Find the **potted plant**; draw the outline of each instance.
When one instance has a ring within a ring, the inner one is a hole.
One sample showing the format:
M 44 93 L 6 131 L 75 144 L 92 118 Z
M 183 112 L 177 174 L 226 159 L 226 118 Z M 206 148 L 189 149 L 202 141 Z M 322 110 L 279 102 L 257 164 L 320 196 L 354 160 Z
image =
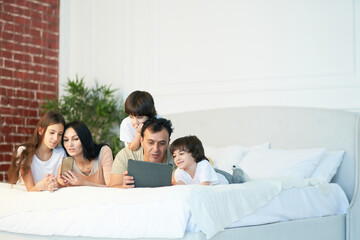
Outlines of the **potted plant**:
M 119 137 L 119 132 L 114 130 L 119 128 L 121 122 L 126 116 L 122 99 L 119 97 L 115 96 L 116 89 L 111 89 L 110 86 L 104 85 L 99 85 L 96 81 L 94 87 L 90 88 L 86 87 L 84 82 L 84 78 L 79 79 L 77 75 L 75 80 L 68 79 L 64 89 L 65 94 L 58 99 L 48 99 L 42 106 L 45 111 L 54 110 L 61 111 L 67 123 L 74 120 L 81 120 L 88 126 L 93 136 L 95 142 L 100 143 L 100 142 L 109 144 L 113 152 L 114 157 L 124 146 Z

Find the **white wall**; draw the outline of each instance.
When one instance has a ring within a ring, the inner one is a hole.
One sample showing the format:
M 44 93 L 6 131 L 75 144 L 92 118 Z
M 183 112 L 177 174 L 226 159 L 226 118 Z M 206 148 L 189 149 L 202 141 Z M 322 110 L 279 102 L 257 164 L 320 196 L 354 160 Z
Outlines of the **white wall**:
M 158 113 L 164 114 L 202 109 L 260 105 L 324 107 L 360 111 L 360 0 L 151 0 L 79 0 L 75 1 L 61 0 L 60 23 L 60 83 L 65 83 L 67 77 L 85 76 L 90 85 L 94 79 L 120 89 L 119 93 L 125 97 L 135 89 L 148 90 L 154 97 Z

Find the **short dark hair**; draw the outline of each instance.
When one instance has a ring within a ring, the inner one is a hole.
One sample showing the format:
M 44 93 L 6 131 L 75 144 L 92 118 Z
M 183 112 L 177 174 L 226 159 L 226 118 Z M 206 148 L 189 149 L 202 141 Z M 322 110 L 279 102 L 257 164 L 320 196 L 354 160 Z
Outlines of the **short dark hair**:
M 168 131 L 169 135 L 169 139 L 173 130 L 171 121 L 164 118 L 157 118 L 153 117 L 155 118 L 151 118 L 144 122 L 143 126 L 141 130 L 141 137 L 144 137 L 144 131 L 148 128 L 149 128 L 151 132 L 155 133 L 160 131 L 164 128 Z
M 97 144 L 94 142 L 90 131 L 84 122 L 76 120 L 74 121 L 66 124 L 64 130 L 64 132 L 62 136 L 61 143 L 65 150 L 67 154 L 68 155 L 69 155 L 66 150 L 64 144 L 64 139 L 65 131 L 69 128 L 73 128 L 77 134 L 81 142 L 83 150 L 83 156 L 90 161 L 96 159 L 98 156 L 102 147 L 108 144 Z
M 128 115 L 139 116 L 147 116 L 150 118 L 155 117 L 157 114 L 153 98 L 151 94 L 145 91 L 141 91 L 137 90 L 137 91 L 132 92 L 127 98 L 125 102 L 125 111 Z
M 170 148 L 171 155 L 172 154 L 177 150 L 184 151 L 191 153 L 191 155 L 195 160 L 196 164 L 197 163 L 203 160 L 208 160 L 205 155 L 205 152 L 201 141 L 195 136 L 187 136 L 176 139 L 171 145 Z

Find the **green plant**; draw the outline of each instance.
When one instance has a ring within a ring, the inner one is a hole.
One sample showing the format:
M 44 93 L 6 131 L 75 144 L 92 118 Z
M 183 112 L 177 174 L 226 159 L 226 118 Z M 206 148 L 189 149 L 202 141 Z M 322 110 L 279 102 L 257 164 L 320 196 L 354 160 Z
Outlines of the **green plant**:
M 112 129 L 118 127 L 121 122 L 126 116 L 122 99 L 114 95 L 116 89 L 110 89 L 110 86 L 100 85 L 96 82 L 95 86 L 91 88 L 85 87 L 84 78 L 79 79 L 77 75 L 75 80 L 68 79 L 64 89 L 65 93 L 59 100 L 55 99 L 48 99 L 42 106 L 45 111 L 54 110 L 61 111 L 67 123 L 74 120 L 81 120 L 88 126 L 96 143 L 105 143 L 109 144 L 115 156 L 120 149 L 124 147 L 119 138 L 119 134 Z

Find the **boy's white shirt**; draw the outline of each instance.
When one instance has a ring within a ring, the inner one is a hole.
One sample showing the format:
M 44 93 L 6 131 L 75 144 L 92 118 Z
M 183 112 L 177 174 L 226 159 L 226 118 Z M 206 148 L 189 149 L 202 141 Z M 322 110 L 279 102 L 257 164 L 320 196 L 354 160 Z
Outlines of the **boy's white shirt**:
M 186 184 L 199 184 L 203 182 L 209 181 L 210 185 L 223 184 L 228 184 L 228 182 L 224 176 L 215 172 L 215 171 L 211 165 L 208 160 L 203 160 L 199 162 L 198 161 L 195 174 L 193 179 L 185 170 L 177 168 L 174 174 L 174 176 L 176 181 L 181 181 L 185 183 Z
M 131 143 L 134 138 L 136 134 L 136 131 L 134 127 L 133 127 L 129 116 L 128 116 L 121 122 L 120 129 L 120 140 L 124 142 L 126 147 L 127 145 L 128 147 L 128 143 Z
M 120 125 L 120 140 L 124 142 L 126 147 L 127 145 L 128 147 L 128 143 L 131 143 L 133 140 L 136 134 L 136 130 L 135 129 L 132 125 L 130 117 L 129 116 L 124 119 L 123 120 Z M 162 117 L 158 115 L 155 117 L 160 118 Z

